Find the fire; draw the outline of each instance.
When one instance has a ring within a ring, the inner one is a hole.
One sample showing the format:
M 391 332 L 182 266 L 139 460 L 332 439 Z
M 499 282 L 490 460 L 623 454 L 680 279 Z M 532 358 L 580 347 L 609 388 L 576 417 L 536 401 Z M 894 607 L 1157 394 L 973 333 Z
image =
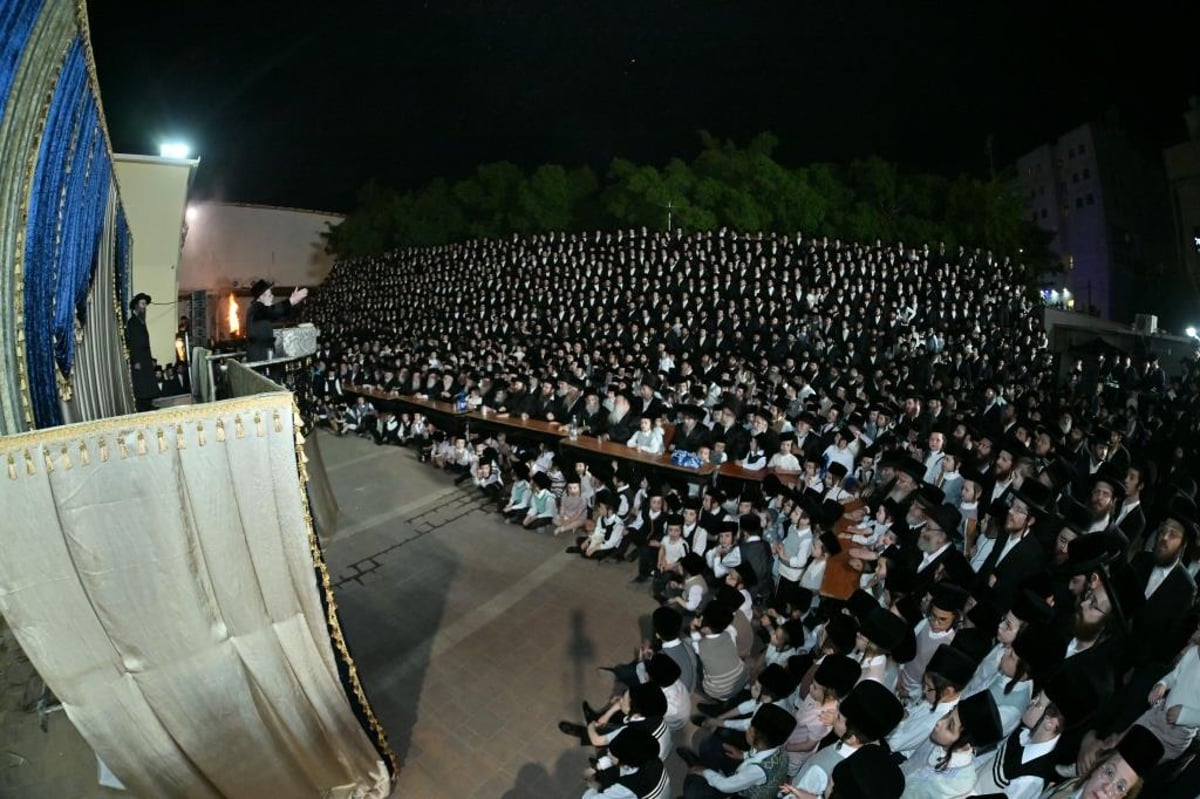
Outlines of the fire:
M 228 322 L 230 337 L 238 335 L 240 331 L 239 314 L 239 309 L 237 300 L 231 291 L 228 306 Z

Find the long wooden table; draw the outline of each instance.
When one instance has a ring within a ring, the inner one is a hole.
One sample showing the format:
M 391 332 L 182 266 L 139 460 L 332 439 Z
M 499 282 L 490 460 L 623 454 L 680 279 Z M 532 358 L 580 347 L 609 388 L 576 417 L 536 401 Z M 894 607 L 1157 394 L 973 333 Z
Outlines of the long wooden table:
M 785 486 L 794 487 L 803 472 L 789 471 L 779 471 L 775 469 L 767 469 L 753 470 L 747 469 L 735 462 L 730 461 L 721 465 L 719 472 L 722 477 L 750 481 L 761 482 L 769 475 L 775 475 Z
M 592 436 L 581 436 L 577 439 L 563 438 L 560 442 L 562 446 L 600 456 L 628 461 L 655 468 L 667 470 L 695 477 L 705 477 L 710 476 L 714 468 L 710 463 L 696 469 L 673 464 L 669 455 L 652 455 L 613 441 L 602 441 Z
M 519 416 L 512 416 L 508 414 L 497 414 L 493 412 L 484 413 L 480 411 L 472 411 L 466 414 L 470 419 L 487 424 L 541 436 L 548 436 L 558 439 L 567 438 L 567 432 L 560 427 L 558 423 L 532 419 L 523 419 Z
M 394 392 L 388 392 L 370 387 L 360 386 L 350 386 L 345 389 L 351 393 L 362 395 L 379 401 L 398 403 L 424 411 L 444 415 L 459 417 L 467 416 L 465 412 L 459 410 L 454 403 L 417 397 L 413 395 L 404 395 Z

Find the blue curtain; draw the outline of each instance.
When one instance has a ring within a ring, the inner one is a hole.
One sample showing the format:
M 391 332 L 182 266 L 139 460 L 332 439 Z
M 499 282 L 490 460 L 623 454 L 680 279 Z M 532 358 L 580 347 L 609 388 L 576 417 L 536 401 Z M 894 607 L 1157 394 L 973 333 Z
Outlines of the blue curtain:
M 0 108 L 5 108 L 15 74 L 23 56 L 26 45 L 34 25 L 39 17 L 43 6 L 43 0 L 0 0 Z
M 85 302 L 95 266 L 112 173 L 95 101 L 90 91 L 83 44 L 77 37 L 69 47 L 50 106 L 31 188 L 25 258 L 24 300 L 27 368 L 35 421 L 38 428 L 62 424 L 55 370 L 69 376 L 74 356 L 76 315 Z
M 115 277 L 121 314 L 121 322 L 124 323 L 128 316 L 131 291 L 131 249 L 132 243 L 131 234 L 125 212 L 118 197 L 116 229 L 116 262 Z

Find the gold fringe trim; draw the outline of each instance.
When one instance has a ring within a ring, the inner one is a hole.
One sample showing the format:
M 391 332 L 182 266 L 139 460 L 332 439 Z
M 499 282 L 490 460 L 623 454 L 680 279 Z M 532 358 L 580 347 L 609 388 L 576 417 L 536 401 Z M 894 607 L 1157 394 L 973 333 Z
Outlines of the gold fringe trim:
M 185 432 L 182 423 L 176 425 L 175 432 L 177 449 L 182 450 L 186 449 Z
M 79 458 L 82 466 L 86 466 L 90 465 L 90 455 L 87 444 L 86 442 L 81 441 L 79 444 Z
M 101 438 L 99 441 L 99 453 L 101 462 L 108 462 L 109 456 L 107 442 L 105 438 Z
M 36 475 L 36 469 L 31 452 L 26 448 L 24 456 L 27 474 L 31 476 Z
M 307 458 L 304 454 L 299 410 L 293 399 L 293 410 L 295 446 L 298 472 L 301 480 L 301 498 L 303 514 L 313 564 L 318 572 L 327 610 L 326 620 L 331 640 L 338 655 L 346 666 L 350 685 L 375 738 L 392 767 L 393 781 L 400 772 L 400 764 L 387 739 L 386 733 L 372 709 L 361 683 L 355 662 L 347 647 L 337 612 L 337 604 L 327 566 L 323 558 L 313 523 L 306 487 L 309 479 L 305 465 Z
M 261 437 L 265 436 L 265 430 L 262 417 L 260 413 L 256 412 L 255 413 L 253 418 L 257 437 Z
M 165 432 L 162 428 L 158 428 L 156 435 L 159 454 L 167 452 L 167 444 L 165 438 Z
M 206 434 L 203 422 L 197 422 L 196 427 L 197 433 L 198 445 L 202 447 L 206 445 Z
M 119 457 L 123 460 L 127 459 L 128 455 L 128 450 L 123 436 L 118 436 L 117 440 L 119 455 Z
M 15 459 L 12 453 L 7 454 L 7 473 L 10 480 L 17 480 L 17 473 Z
M 145 455 L 147 452 L 147 445 L 145 439 L 145 433 L 142 431 L 138 431 L 136 438 L 136 451 L 138 455 Z
M 73 468 L 73 464 L 69 454 L 68 446 L 64 443 L 61 448 L 60 459 L 60 468 L 65 471 L 69 471 Z
M 218 417 L 216 431 L 216 440 L 219 442 L 225 442 L 226 438 L 226 433 L 224 425 L 224 420 Z
M 235 436 L 240 439 L 245 437 L 245 431 L 240 413 L 234 417 L 235 427 Z
M 42 454 L 47 475 L 53 473 L 54 471 L 53 459 L 49 447 L 43 447 Z

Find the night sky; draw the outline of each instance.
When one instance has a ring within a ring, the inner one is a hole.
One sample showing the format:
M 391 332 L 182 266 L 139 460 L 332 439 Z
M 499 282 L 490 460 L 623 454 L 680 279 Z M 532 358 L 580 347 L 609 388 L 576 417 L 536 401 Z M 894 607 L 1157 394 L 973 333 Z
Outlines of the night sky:
M 712 0 L 492 0 L 488 2 L 250 2 L 152 3 L 141 0 L 92 0 L 90 7 L 93 42 L 108 125 L 117 151 L 156 154 L 163 138 L 186 140 L 201 158 L 196 197 L 342 211 L 352 209 L 356 190 L 372 177 L 397 188 L 417 187 L 434 176 L 462 177 L 483 161 L 509 160 L 526 169 L 543 162 L 588 163 L 602 173 L 615 155 L 657 164 L 676 154 L 690 159 L 699 148 L 698 130 L 741 140 L 766 129 L 784 142 L 776 156 L 786 164 L 842 160 L 873 153 L 918 169 L 986 174 L 985 140 L 992 134 L 997 167 L 1089 119 L 1116 118 L 1150 153 L 1186 138 L 1181 116 L 1190 95 L 1200 94 L 1200 69 L 1193 57 L 1198 27 L 1175 11 L 1122 4 L 1120 13 L 1095 4 L 959 2 L 951 3 Z

